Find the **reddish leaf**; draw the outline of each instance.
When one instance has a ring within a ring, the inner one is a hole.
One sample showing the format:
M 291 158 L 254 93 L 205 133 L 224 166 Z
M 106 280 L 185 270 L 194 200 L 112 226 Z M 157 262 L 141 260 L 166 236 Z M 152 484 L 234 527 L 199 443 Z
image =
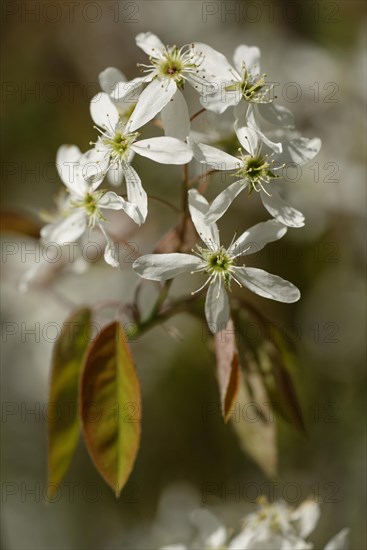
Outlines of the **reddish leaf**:
M 217 363 L 217 375 L 219 387 L 223 419 L 227 422 L 229 413 L 236 398 L 239 386 L 239 376 L 240 372 L 239 365 L 239 360 L 234 331 L 234 326 L 231 318 L 227 324 L 225 329 L 215 334 L 215 347 Z
M 278 457 L 276 435 L 276 424 L 274 419 L 269 414 L 269 408 L 265 405 L 268 401 L 267 394 L 260 376 L 256 371 L 251 369 L 249 373 L 240 372 L 240 382 L 237 400 L 238 405 L 236 413 L 231 419 L 235 431 L 239 439 L 242 448 L 262 469 L 269 477 L 274 477 L 277 472 L 277 461 Z
M 91 347 L 87 355 L 81 386 L 81 414 L 84 438 L 91 457 L 98 470 L 105 480 L 115 491 L 118 497 L 133 468 L 140 441 L 140 415 L 141 407 L 140 388 L 135 369 L 123 329 L 119 323 L 115 322 L 103 329 Z
M 7 211 L 1 213 L 1 231 L 6 232 L 17 233 L 38 239 L 40 237 L 40 233 L 41 225 L 30 216 L 26 214 L 18 212 L 11 212 Z

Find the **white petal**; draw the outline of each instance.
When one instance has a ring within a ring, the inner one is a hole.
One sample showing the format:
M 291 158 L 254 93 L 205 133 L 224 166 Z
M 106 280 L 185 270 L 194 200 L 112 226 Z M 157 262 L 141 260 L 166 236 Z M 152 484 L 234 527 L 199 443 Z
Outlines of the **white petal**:
M 319 504 L 311 500 L 307 500 L 302 503 L 290 514 L 290 518 L 292 522 L 294 522 L 299 536 L 303 538 L 307 538 L 314 530 L 318 522 L 321 513 Z
M 257 134 L 259 142 L 265 143 L 270 149 L 278 154 L 282 152 L 282 143 L 278 142 L 274 142 L 269 139 L 260 129 L 256 116 L 257 112 L 252 104 L 248 106 L 246 117 L 248 126 L 254 130 Z
M 135 131 L 142 126 L 151 120 L 166 106 L 177 90 L 177 85 L 174 80 L 170 79 L 161 80 L 155 79 L 147 86 L 140 96 L 137 104 L 127 124 L 127 126 L 131 132 Z
M 188 550 L 187 546 L 177 543 L 179 544 L 174 544 L 162 547 L 161 546 L 159 550 Z
M 115 87 L 111 95 L 114 102 L 123 102 L 130 105 L 134 104 L 138 101 L 141 90 L 143 83 L 147 81 L 146 77 L 139 77 L 127 82 L 118 82 Z
M 101 223 L 100 222 L 99 227 L 106 240 L 106 244 L 104 252 L 104 258 L 107 264 L 111 265 L 111 266 L 116 268 L 120 266 L 118 258 L 118 249 L 112 241 Z
M 111 241 L 112 242 L 107 242 L 104 252 L 104 260 L 105 260 L 107 264 L 111 265 L 113 267 L 119 267 L 120 265 L 117 256 L 117 249 L 114 243 Z
M 244 267 L 235 269 L 235 277 L 244 285 L 252 291 L 260 296 L 282 302 L 287 303 L 293 303 L 300 299 L 300 291 L 290 282 L 277 276 L 257 268 L 246 268 Z
M 64 145 L 59 148 L 57 152 L 56 163 L 57 170 L 60 177 L 62 181 L 65 185 L 71 192 L 78 193 L 80 192 L 79 188 L 76 184 L 76 174 L 79 163 L 82 154 L 80 150 L 77 146 L 73 145 Z
M 79 167 L 77 171 L 78 185 L 83 192 L 96 190 L 102 182 L 105 176 L 109 166 L 109 157 L 100 152 L 95 148 L 93 148 L 84 153 L 81 157 L 79 163 Z
M 170 136 L 185 141 L 190 133 L 190 118 L 186 102 L 183 95 L 179 89 L 177 89 L 176 93 L 163 109 L 161 115 L 164 130 L 166 136 Z
M 110 95 L 116 87 L 117 83 L 122 82 L 126 82 L 126 78 L 124 74 L 118 69 L 114 67 L 109 67 L 99 74 L 99 81 L 102 91 Z
M 190 147 L 183 141 L 172 137 L 171 137 L 164 136 L 160 137 L 152 138 L 136 142 L 132 145 L 132 149 L 137 153 L 143 156 L 163 164 L 186 164 L 192 159 L 193 153 Z
M 254 540 L 254 530 L 245 527 L 245 529 L 232 539 L 230 543 L 229 542 L 228 550 L 246 550 L 247 548 L 251 548 L 251 546 L 248 546 L 250 542 L 254 542 L 256 544 Z
M 172 253 L 168 254 L 149 254 L 141 257 L 136 260 L 133 265 L 133 268 L 139 276 L 150 280 L 163 281 L 173 278 L 183 273 L 195 270 L 205 265 L 201 259 L 193 255 L 176 253 Z
M 142 217 L 136 205 L 126 201 L 115 193 L 111 191 L 109 191 L 102 196 L 98 202 L 98 206 L 103 209 L 114 210 L 123 210 L 133 221 L 139 225 L 142 223 Z
M 218 89 L 216 93 L 206 95 L 201 97 L 200 101 L 203 107 L 210 111 L 214 112 L 218 114 L 222 114 L 228 107 L 237 105 L 240 101 L 242 97 L 242 92 L 239 90 L 227 91 L 224 89 L 232 83 L 228 82 L 226 83 L 218 83 L 217 85 Z
M 119 210 L 123 209 L 123 205 L 126 201 L 121 197 L 114 192 L 112 191 L 108 191 L 102 195 L 98 202 L 98 205 L 100 208 L 112 210 Z
M 209 203 L 197 190 L 191 189 L 188 193 L 189 208 L 191 217 L 197 232 L 202 240 L 209 249 L 216 249 L 220 245 L 218 228 L 215 223 L 210 225 L 204 220 L 209 210 Z
M 139 33 L 135 38 L 137 46 L 142 49 L 145 53 L 151 57 L 160 57 L 161 55 L 160 51 L 165 49 L 165 46 L 157 36 L 150 32 L 143 33 Z
M 115 186 L 115 187 L 119 186 L 123 183 L 124 177 L 124 173 L 123 171 L 120 163 L 112 165 L 111 165 L 108 171 L 107 175 L 107 179 L 110 185 Z
M 192 523 L 195 525 L 199 532 L 200 541 L 206 549 L 218 549 L 223 547 L 227 539 L 227 531 L 225 526 L 211 513 L 203 508 L 192 511 L 191 517 Z
M 77 209 L 75 212 L 60 221 L 44 226 L 41 230 L 41 237 L 43 242 L 54 243 L 62 245 L 76 241 L 86 230 L 87 224 L 86 215 L 82 209 Z
M 195 159 L 199 162 L 207 165 L 217 170 L 226 171 L 237 169 L 241 166 L 241 161 L 237 158 L 230 155 L 221 150 L 206 144 L 194 142 L 194 141 L 190 139 L 189 142 L 192 148 L 194 155 Z
M 139 214 L 140 218 L 139 224 L 144 223 L 147 215 L 148 209 L 148 204 L 147 195 L 143 187 L 139 176 L 132 166 L 127 163 L 123 163 L 123 168 L 125 175 L 127 189 L 127 193 L 128 201 L 136 206 L 137 210 Z
M 286 234 L 287 228 L 283 224 L 276 220 L 268 220 L 268 221 L 257 224 L 244 232 L 235 242 L 232 246 L 230 252 L 234 254 L 238 254 L 242 251 L 246 255 L 258 252 L 267 244 L 280 239 Z M 245 250 L 249 247 L 249 250 Z
M 90 110 L 91 116 L 96 125 L 102 128 L 106 129 L 109 134 L 113 133 L 119 121 L 119 115 L 116 107 L 111 100 L 108 94 L 104 93 L 100 93 L 92 98 L 90 105 Z
M 227 293 L 222 279 L 219 276 L 218 278 L 210 282 L 206 297 L 205 306 L 205 313 L 209 329 L 214 333 L 218 332 L 225 329 L 230 315 L 230 311 Z
M 246 66 L 247 72 L 253 75 L 256 75 L 260 73 L 260 51 L 258 47 L 252 46 L 241 45 L 236 48 L 234 55 L 234 63 L 236 68 L 238 72 L 242 75 L 243 71 L 243 64 L 247 65 Z
M 295 164 L 300 166 L 313 159 L 318 153 L 321 147 L 321 140 L 318 138 L 311 138 L 299 137 L 290 141 L 282 142 L 283 148 L 283 152 L 278 159 L 280 163 L 284 163 L 287 165 Z
M 238 119 L 235 123 L 235 131 L 238 139 L 242 146 L 250 155 L 254 157 L 257 155 L 259 146 L 260 140 L 259 134 L 252 128 L 247 126 L 243 126 Z
M 326 545 L 324 550 L 348 550 L 349 545 L 348 544 L 348 539 L 349 529 L 345 528 L 341 531 L 330 540 Z
M 21 277 L 18 283 L 18 289 L 21 294 L 26 294 L 33 285 L 33 283 L 37 283 L 37 281 L 42 275 L 43 270 L 49 266 L 47 260 L 42 258 L 39 262 L 33 265 L 24 272 Z
M 230 81 L 233 77 L 233 68 L 224 55 L 206 44 L 202 43 L 195 43 L 192 51 L 194 55 L 203 60 L 200 65 L 200 68 L 205 70 L 206 78 L 209 82 L 215 81 L 224 83 Z
M 267 186 L 266 189 L 272 195 L 270 196 L 260 190 L 260 196 L 263 204 L 266 209 L 272 216 L 285 225 L 292 227 L 302 227 L 305 223 L 304 215 L 281 198 L 277 191 L 274 190 L 271 186 Z
M 220 218 L 223 216 L 239 193 L 247 187 L 248 183 L 246 180 L 242 179 L 237 181 L 232 184 L 221 193 L 217 196 L 211 205 L 205 218 L 205 222 L 209 225 L 216 222 Z
M 257 107 L 259 112 L 263 118 L 274 125 L 279 126 L 283 128 L 294 128 L 294 118 L 293 114 L 290 110 L 283 106 L 272 102 L 273 103 L 258 104 Z

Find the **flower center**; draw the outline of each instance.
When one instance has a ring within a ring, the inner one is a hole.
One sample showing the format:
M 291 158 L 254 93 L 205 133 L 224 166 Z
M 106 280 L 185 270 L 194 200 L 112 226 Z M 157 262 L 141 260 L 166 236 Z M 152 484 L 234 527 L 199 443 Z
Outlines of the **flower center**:
M 126 160 L 128 156 L 131 145 L 135 142 L 139 134 L 138 132 L 125 134 L 121 131 L 117 131 L 113 137 L 104 137 L 103 142 L 110 150 L 111 159 L 115 161 L 122 160 Z
M 206 270 L 210 277 L 221 277 L 223 280 L 225 285 L 229 288 L 230 284 L 232 267 L 234 264 L 234 260 L 232 257 L 224 247 L 222 247 L 216 251 L 205 250 L 201 250 L 203 259 L 207 262 Z
M 256 186 L 261 186 L 262 183 L 269 183 L 273 179 L 280 177 L 275 175 L 271 169 L 272 167 L 273 161 L 269 162 L 267 156 L 258 155 L 254 157 L 250 155 L 241 155 L 242 165 L 240 169 L 235 175 L 249 180 L 251 185 L 250 184 L 249 193 L 251 194 L 253 190 L 257 191 L 261 190 Z
M 102 191 L 97 191 L 92 193 L 87 193 L 82 200 L 78 201 L 74 201 L 70 203 L 71 207 L 78 208 L 84 208 L 85 212 L 89 219 L 89 226 L 94 227 L 97 220 L 101 220 L 106 221 L 105 217 L 101 214 L 98 203 L 104 192 Z
M 96 197 L 92 194 L 87 194 L 84 200 L 84 207 L 86 211 L 89 215 L 94 215 L 97 210 L 98 209 Z
M 194 45 L 178 48 L 176 45 L 171 47 L 167 46 L 159 52 L 159 55 L 149 58 L 152 65 L 138 64 L 138 66 L 143 67 L 142 72 L 153 72 L 153 78 L 167 78 L 175 80 L 176 84 L 181 87 L 183 87 L 188 73 L 199 73 L 198 69 L 203 60 L 203 55 L 199 52 L 194 51 Z
M 273 86 L 267 86 L 265 80 L 266 74 L 261 75 L 257 74 L 252 75 L 247 70 L 245 64 L 243 64 L 243 69 L 242 80 L 225 88 L 226 91 L 238 91 L 243 97 L 245 101 L 256 103 L 270 103 L 274 100 L 269 96 Z
M 241 84 L 242 92 L 244 99 L 249 102 L 262 103 L 268 103 L 272 101 L 269 97 L 270 88 L 266 86 L 266 82 L 265 80 L 266 74 L 253 76 L 247 72 L 246 68 L 244 67 L 243 79 Z

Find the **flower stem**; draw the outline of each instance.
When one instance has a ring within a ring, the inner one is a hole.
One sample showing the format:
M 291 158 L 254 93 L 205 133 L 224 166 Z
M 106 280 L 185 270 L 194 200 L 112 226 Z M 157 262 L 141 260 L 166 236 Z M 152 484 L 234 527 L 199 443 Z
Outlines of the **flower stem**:
M 197 294 L 177 300 L 165 308 L 159 311 L 154 307 L 148 318 L 137 325 L 133 335 L 134 338 L 143 334 L 157 325 L 180 313 L 185 312 L 200 318 L 203 319 L 203 312 L 204 310 L 200 301 L 202 297 L 203 293 L 197 293 Z M 157 301 L 155 305 L 157 305 Z
M 190 118 L 190 122 L 191 122 L 196 119 L 199 115 L 206 111 L 206 108 L 202 108 L 193 115 Z

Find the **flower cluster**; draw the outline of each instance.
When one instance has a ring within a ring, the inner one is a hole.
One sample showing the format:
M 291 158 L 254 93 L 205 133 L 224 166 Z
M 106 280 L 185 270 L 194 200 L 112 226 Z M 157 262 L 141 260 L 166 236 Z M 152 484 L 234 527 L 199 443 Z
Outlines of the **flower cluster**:
M 202 508 L 193 511 L 191 515 L 191 521 L 196 531 L 196 535 L 189 546 L 181 543 L 176 543 L 161 548 L 161 550 L 180 550 L 195 549 L 220 550 L 311 550 L 315 547 L 305 539 L 314 531 L 320 516 L 320 508 L 318 504 L 310 500 L 305 501 L 295 509 L 291 508 L 284 500 L 269 504 L 264 498 L 260 502 L 260 510 L 249 514 L 243 519 L 242 527 L 236 535 L 232 536 L 228 529 L 210 512 L 206 509 Z M 349 530 L 345 528 L 332 538 L 326 545 L 324 550 L 348 550 L 348 534 Z
M 234 53 L 234 67 L 230 64 L 224 55 L 205 44 L 194 43 L 181 47 L 164 45 L 157 36 L 147 32 L 138 34 L 136 44 L 148 55 L 148 61 L 140 66 L 141 75 L 130 81 L 116 68 L 109 67 L 99 75 L 101 90 L 91 101 L 90 112 L 98 134 L 91 149 L 83 153 L 75 145 L 63 145 L 57 153 L 57 169 L 68 193 L 55 219 L 42 229 L 42 243 L 53 242 L 61 245 L 88 240 L 92 230 L 99 230 L 106 242 L 104 256 L 106 262 L 114 267 L 119 267 L 118 254 L 109 230 L 109 211 L 121 211 L 139 225 L 146 221 L 148 213 L 148 197 L 141 178 L 132 164 L 136 153 L 160 164 L 187 165 L 192 161 L 205 171 L 229 171 L 235 179 L 209 204 L 203 194 L 199 178 L 185 181 L 186 202 L 183 207 L 184 229 L 188 212 L 203 243 L 190 254 L 180 253 L 182 246 L 174 253 L 151 254 L 140 257 L 132 266 L 139 277 L 163 282 L 187 271 L 202 273 L 206 280 L 200 289 L 207 288 L 205 312 L 208 323 L 213 333 L 225 327 L 230 315 L 228 294 L 233 283 L 246 287 L 260 296 L 289 303 L 299 300 L 300 292 L 291 283 L 260 269 L 237 265 L 240 257 L 256 252 L 268 243 L 281 238 L 289 227 L 302 227 L 305 216 L 282 198 L 275 184 L 286 179 L 286 167 L 303 165 L 318 153 L 321 143 L 319 139 L 302 137 L 295 132 L 292 113 L 274 101 L 272 87 L 267 84 L 265 74 L 260 73 L 260 52 L 257 47 L 239 46 Z M 227 247 L 220 243 L 217 222 L 227 211 L 237 196 L 246 192 L 249 196 L 258 194 L 266 210 L 272 218 L 245 231 Z M 237 143 L 235 156 L 222 150 L 212 135 L 193 131 L 191 121 L 206 110 L 219 118 L 224 111 L 232 112 L 231 131 Z M 190 117 L 184 93 L 187 83 L 197 92 L 203 109 Z M 147 138 L 142 135 L 144 126 L 153 119 L 165 135 Z M 127 193 L 123 197 L 116 193 L 116 188 L 124 184 Z M 101 187 L 104 181 L 112 187 Z

